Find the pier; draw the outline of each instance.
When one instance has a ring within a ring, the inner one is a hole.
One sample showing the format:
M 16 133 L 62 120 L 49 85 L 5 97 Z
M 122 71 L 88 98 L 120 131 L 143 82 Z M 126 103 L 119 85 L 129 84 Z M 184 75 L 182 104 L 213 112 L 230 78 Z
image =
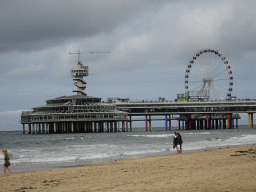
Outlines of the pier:
M 174 121 L 178 121 L 179 129 L 184 129 L 188 130 L 197 129 L 230 129 L 238 127 L 238 120 L 241 118 L 239 114 L 244 113 L 248 114 L 249 127 L 253 127 L 253 115 L 256 111 L 256 101 L 223 101 L 191 102 L 178 103 L 176 102 L 130 102 L 108 103 L 102 103 L 101 98 L 85 96 L 77 96 L 61 97 L 45 101 L 48 103 L 44 106 L 33 108 L 33 111 L 22 112 L 22 116 L 23 132 L 25 133 L 25 127 L 27 124 L 28 134 L 42 134 L 65 133 L 78 133 L 101 132 L 121 132 L 132 131 L 132 122 L 137 121 L 145 121 L 146 126 L 145 131 L 152 131 L 151 121 L 164 120 L 166 130 L 171 130 L 173 120 Z M 133 119 L 134 116 L 139 117 L 137 116 L 143 117 L 140 119 Z
M 151 122 L 157 120 L 165 120 L 165 130 L 172 130 L 172 121 L 178 121 L 178 125 L 179 129 L 193 130 L 194 129 L 227 129 L 238 128 L 238 120 L 241 118 L 239 114 L 244 113 L 248 114 L 249 127 L 253 128 L 253 115 L 256 111 L 256 100 L 238 100 L 231 96 L 233 82 L 233 78 L 231 68 L 225 56 L 217 50 L 207 49 L 198 52 L 193 56 L 186 69 L 185 82 L 185 88 L 188 89 L 188 79 L 191 74 L 192 67 L 201 55 L 213 54 L 219 57 L 225 67 L 221 73 L 227 72 L 228 76 L 228 88 L 227 99 L 221 100 L 211 100 L 209 93 L 214 81 L 212 77 L 204 77 L 202 86 L 196 96 L 188 91 L 184 94 L 178 94 L 177 99 L 168 102 L 164 100 L 154 101 L 144 101 L 131 102 L 128 98 L 124 99 L 117 98 L 104 103 L 99 97 L 88 96 L 84 91 L 87 84 L 83 77 L 88 76 L 89 72 L 88 66 L 84 66 L 79 59 L 80 52 L 78 50 L 78 60 L 76 68 L 70 70 L 76 89 L 73 90 L 77 95 L 58 97 L 50 100 L 46 100 L 46 105 L 38 107 L 34 107 L 31 111 L 22 111 L 21 118 L 21 123 L 23 126 L 23 133 L 26 134 L 26 126 L 28 134 L 46 134 L 69 133 L 111 132 L 121 132 L 132 131 L 134 121 L 145 121 L 146 131 L 152 131 Z M 139 116 L 143 119 L 132 119 Z M 218 95 L 215 88 L 215 95 Z

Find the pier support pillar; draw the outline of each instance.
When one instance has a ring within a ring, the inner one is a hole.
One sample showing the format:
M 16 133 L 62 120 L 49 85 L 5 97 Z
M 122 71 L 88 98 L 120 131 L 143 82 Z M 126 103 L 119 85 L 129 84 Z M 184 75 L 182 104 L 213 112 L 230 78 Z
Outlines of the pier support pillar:
M 232 118 L 232 114 L 228 114 L 228 127 L 229 129 L 233 128 L 232 121 L 233 123 Z
M 74 133 L 74 124 L 75 123 L 71 122 L 71 132 Z
M 25 124 L 21 124 L 23 125 L 23 134 L 25 134 Z
M 95 122 L 93 120 L 92 125 L 92 132 L 95 133 Z
M 126 121 L 126 132 L 128 132 L 128 121 Z
M 203 127 L 204 120 L 200 120 L 200 129 L 203 129 L 204 125 Z
M 95 122 L 92 122 L 92 131 L 94 134 L 95 130 Z
M 114 122 L 110 121 L 110 132 L 113 132 L 113 123 Z
M 76 131 L 74 132 L 79 133 L 79 122 L 76 122 Z
M 64 133 L 67 133 L 67 123 L 65 121 L 63 126 L 64 126 L 63 130 L 64 128 Z
M 57 131 L 57 123 L 54 123 L 54 133 L 58 132 Z
M 180 129 L 180 120 L 178 120 L 178 121 L 179 131 Z
M 45 134 L 45 123 L 43 123 L 41 124 L 42 128 L 41 126 L 42 132 L 42 134 Z
M 31 124 L 28 124 L 28 134 L 31 134 Z
M 36 126 L 36 134 L 39 134 L 39 123 L 37 123 Z
M 107 124 L 109 124 L 107 120 L 105 123 L 105 131 L 108 132 L 109 132 L 109 125 Z
M 230 114 L 227 114 L 228 118 L 227 117 L 228 121 L 228 129 L 230 129 Z
M 226 119 L 223 119 L 223 129 L 226 129 Z
M 46 123 L 46 134 L 49 134 L 49 123 Z
M 41 124 L 39 122 L 38 127 L 38 133 L 41 134 L 42 133 L 41 128 Z
M 231 126 L 230 127 L 231 129 L 234 128 L 233 125 L 233 114 L 231 112 L 230 117 L 230 122 Z
M 84 122 L 84 131 L 87 132 L 87 122 Z
M 151 114 L 149 117 L 149 131 L 152 131 L 151 120 Z
M 251 113 L 251 126 L 253 129 L 253 113 Z
M 207 124 L 206 128 L 209 129 L 209 114 L 206 114 L 206 124 Z
M 248 113 L 248 122 L 249 128 L 253 128 L 253 113 Z
M 97 122 L 95 122 L 95 132 L 97 133 L 99 130 L 99 123 Z
M 118 128 L 118 132 L 121 132 L 120 127 L 120 121 L 117 122 Z
M 132 132 L 132 116 L 130 114 L 130 132 Z
M 122 121 L 122 131 L 125 132 L 125 121 Z
M 236 119 L 236 128 L 238 128 L 238 119 Z
M 215 119 L 210 120 L 212 121 L 212 125 L 211 128 L 214 129 L 215 129 L 214 120 Z
M 32 134 L 35 134 L 35 124 L 33 122 L 32 127 Z
M 171 115 L 169 115 L 169 130 L 171 130 Z
M 189 117 L 190 116 L 186 115 L 185 127 L 187 127 L 184 129 L 188 130 L 189 128 L 189 124 L 190 120 L 189 122 Z
M 216 119 L 215 122 L 215 128 L 218 129 L 218 119 Z
M 165 117 L 165 126 L 166 130 L 168 130 L 167 123 L 168 125 L 167 121 L 168 122 L 167 114 Z
M 145 125 L 146 131 L 148 131 L 148 125 L 147 114 L 146 116 Z
M 114 121 L 114 131 L 117 132 L 118 132 L 117 127 L 117 121 Z

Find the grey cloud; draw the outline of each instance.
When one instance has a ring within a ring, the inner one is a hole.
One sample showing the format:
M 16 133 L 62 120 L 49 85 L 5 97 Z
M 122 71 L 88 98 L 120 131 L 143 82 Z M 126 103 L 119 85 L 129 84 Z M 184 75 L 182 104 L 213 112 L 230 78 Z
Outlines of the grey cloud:
M 14 2 L 10 1 L 5 1 L 1 2 L 0 21 L 1 32 L 0 33 L 1 52 L 4 52 L 12 50 L 21 51 L 29 51 L 37 49 L 42 49 L 46 47 L 60 45 L 70 38 L 81 37 L 88 37 L 103 33 L 109 33 L 116 27 L 122 23 L 126 22 L 143 12 L 148 10 L 153 11 L 159 9 L 159 7 L 168 1 L 153 1 L 139 0 L 121 1 L 117 0 L 107 1 L 101 1 L 97 0 L 91 1 L 85 1 L 79 0 L 75 1 L 61 0 L 49 1 L 51 0 L 39 1 L 33 1 L 22 0 Z

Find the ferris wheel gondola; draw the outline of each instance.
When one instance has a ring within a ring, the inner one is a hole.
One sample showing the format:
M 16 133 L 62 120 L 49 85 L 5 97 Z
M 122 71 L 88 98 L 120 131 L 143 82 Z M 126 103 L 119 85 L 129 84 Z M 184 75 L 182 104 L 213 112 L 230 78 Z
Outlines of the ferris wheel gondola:
M 218 100 L 231 97 L 231 93 L 233 89 L 233 79 L 231 67 L 227 59 L 224 54 L 217 50 L 209 49 L 204 49 L 199 51 L 195 54 L 193 56 L 190 60 L 187 66 L 185 74 L 185 84 L 186 94 L 191 97 L 200 98 L 206 98 L 212 100 Z

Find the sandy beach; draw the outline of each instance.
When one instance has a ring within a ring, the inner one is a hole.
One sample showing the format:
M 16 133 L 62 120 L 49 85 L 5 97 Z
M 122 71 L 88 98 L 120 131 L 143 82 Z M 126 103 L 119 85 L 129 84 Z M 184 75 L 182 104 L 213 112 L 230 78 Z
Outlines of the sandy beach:
M 250 146 L 226 148 L 180 154 L 142 158 L 117 161 L 76 167 L 33 171 L 8 174 L 0 176 L 0 187 L 1 191 L 36 191 L 40 192 L 47 191 L 68 191 L 86 192 L 97 191 L 109 191 L 113 192 L 128 191 L 169 191 L 233 191 L 256 191 L 256 173 L 256 145 Z

